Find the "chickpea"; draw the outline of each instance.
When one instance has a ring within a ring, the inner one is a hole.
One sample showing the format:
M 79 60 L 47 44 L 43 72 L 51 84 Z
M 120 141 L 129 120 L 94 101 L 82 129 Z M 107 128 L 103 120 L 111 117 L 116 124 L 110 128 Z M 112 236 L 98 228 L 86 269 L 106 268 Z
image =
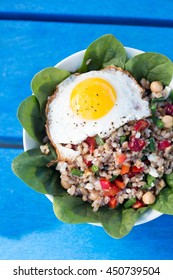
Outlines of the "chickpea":
M 152 92 L 159 93 L 163 90 L 163 86 L 161 82 L 159 81 L 153 81 L 150 86 L 150 89 Z
M 69 189 L 71 186 L 68 182 L 62 179 L 61 181 L 61 185 L 62 185 L 64 189 Z
M 145 193 L 142 197 L 143 202 L 146 204 L 153 204 L 154 203 L 156 198 L 155 197 L 152 192 L 149 191 Z
M 166 116 L 162 117 L 162 120 L 164 124 L 165 129 L 166 128 L 171 128 L 173 125 L 173 117 L 169 115 L 164 115 Z
M 94 191 L 90 192 L 90 193 L 88 197 L 90 200 L 95 201 L 98 197 L 99 196 L 98 192 Z

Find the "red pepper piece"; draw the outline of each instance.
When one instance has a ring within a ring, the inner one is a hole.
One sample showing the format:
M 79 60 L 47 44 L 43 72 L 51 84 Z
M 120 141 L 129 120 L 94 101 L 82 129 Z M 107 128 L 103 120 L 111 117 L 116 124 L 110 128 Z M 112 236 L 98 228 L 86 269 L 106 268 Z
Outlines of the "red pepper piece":
M 84 158 L 83 160 L 85 164 L 89 167 L 91 167 L 92 163 L 92 161 L 89 161 Z
M 115 209 L 117 205 L 117 199 L 115 197 L 111 197 L 109 202 L 108 205 L 111 209 Z
M 135 138 L 135 136 L 131 136 L 129 141 L 128 145 L 131 151 L 135 151 L 136 152 L 140 151 L 144 148 L 145 144 L 146 144 L 144 140 L 139 138 Z
M 111 184 L 110 188 L 105 190 L 104 195 L 107 196 L 115 196 L 121 191 L 122 191 L 120 188 L 115 185 L 111 183 L 110 186 Z
M 114 183 L 118 188 L 123 189 L 125 188 L 125 183 L 124 182 L 117 179 L 116 180 L 115 178 Z
M 109 189 L 111 187 L 111 183 L 108 179 L 104 178 L 100 178 L 100 183 L 103 190 Z
M 138 200 L 131 206 L 135 209 L 137 209 L 143 207 L 145 205 L 142 201 Z
M 94 137 L 87 137 L 85 141 L 89 146 L 90 155 L 91 154 L 92 154 L 96 146 L 96 141 Z
M 138 120 L 135 124 L 133 128 L 135 129 L 133 130 L 140 131 L 145 130 L 149 125 L 148 121 L 141 119 L 142 120 Z
M 131 168 L 131 172 L 134 173 L 138 174 L 139 173 L 143 172 L 144 168 L 144 167 L 137 168 L 139 167 L 135 166 L 132 166 Z
M 130 167 L 130 165 L 122 165 L 121 171 L 121 175 L 123 175 L 129 173 Z
M 118 155 L 116 160 L 118 164 L 122 164 L 126 159 L 128 157 L 124 154 L 122 153 Z

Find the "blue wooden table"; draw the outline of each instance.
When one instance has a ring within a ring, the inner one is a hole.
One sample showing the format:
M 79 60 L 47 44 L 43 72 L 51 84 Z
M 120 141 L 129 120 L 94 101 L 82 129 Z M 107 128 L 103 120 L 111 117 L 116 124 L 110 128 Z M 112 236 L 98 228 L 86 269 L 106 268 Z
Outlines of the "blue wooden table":
M 88 224 L 76 225 L 65 224 L 57 220 L 53 212 L 51 202 L 44 196 L 33 191 L 12 174 L 11 165 L 12 159 L 22 152 L 22 129 L 16 117 L 17 107 L 22 100 L 31 94 L 30 87 L 30 82 L 34 74 L 45 67 L 52 66 L 70 54 L 86 48 L 95 39 L 106 33 L 112 33 L 126 46 L 137 48 L 146 51 L 160 52 L 173 60 L 173 1 L 153 0 L 140 2 L 136 0 L 126 1 L 83 0 L 79 1 L 71 0 L 26 1 L 14 0 L 2 0 L 0 7 L 0 156 L 1 160 L 0 171 L 0 259 L 56 259 L 60 260 L 75 259 L 123 259 L 173 259 L 173 217 L 164 215 L 146 224 L 135 227 L 129 235 L 120 240 L 116 240 L 107 235 L 102 228 Z

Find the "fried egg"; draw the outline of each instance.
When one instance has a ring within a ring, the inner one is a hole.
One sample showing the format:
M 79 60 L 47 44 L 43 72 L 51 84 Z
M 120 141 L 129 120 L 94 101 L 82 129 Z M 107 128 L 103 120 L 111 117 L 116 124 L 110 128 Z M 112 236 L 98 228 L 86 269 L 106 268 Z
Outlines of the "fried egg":
M 141 98 L 143 90 L 141 87 L 136 81 L 128 72 L 116 67 L 108 67 L 97 71 L 92 71 L 82 74 L 74 74 L 69 77 L 59 84 L 55 93 L 49 100 L 46 108 L 47 122 L 46 127 L 48 135 L 52 143 L 56 148 L 61 156 L 65 158 L 69 158 L 73 160 L 80 153 L 71 149 L 64 148 L 62 144 L 78 144 L 85 140 L 89 136 L 91 137 L 97 135 L 103 138 L 108 136 L 114 131 L 127 122 L 147 117 L 150 115 L 149 103 Z

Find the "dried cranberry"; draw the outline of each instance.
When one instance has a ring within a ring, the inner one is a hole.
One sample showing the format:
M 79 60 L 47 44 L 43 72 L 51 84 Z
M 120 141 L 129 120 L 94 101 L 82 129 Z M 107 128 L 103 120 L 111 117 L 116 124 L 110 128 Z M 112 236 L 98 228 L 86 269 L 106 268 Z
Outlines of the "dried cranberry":
M 148 121 L 141 119 L 142 120 L 138 120 L 135 124 L 133 128 L 135 129 L 133 130 L 140 131 L 145 130 L 149 125 Z
M 159 142 L 158 143 L 158 149 L 160 150 L 164 150 L 168 147 L 172 145 L 171 144 L 168 140 L 164 140 Z
M 146 144 L 144 140 L 139 138 L 135 138 L 135 136 L 131 136 L 129 141 L 128 145 L 131 151 L 135 151 L 136 152 L 140 151 L 144 148 L 145 144 Z
M 164 108 L 167 115 L 169 115 L 173 116 L 173 104 L 168 103 L 166 104 L 165 104 Z

